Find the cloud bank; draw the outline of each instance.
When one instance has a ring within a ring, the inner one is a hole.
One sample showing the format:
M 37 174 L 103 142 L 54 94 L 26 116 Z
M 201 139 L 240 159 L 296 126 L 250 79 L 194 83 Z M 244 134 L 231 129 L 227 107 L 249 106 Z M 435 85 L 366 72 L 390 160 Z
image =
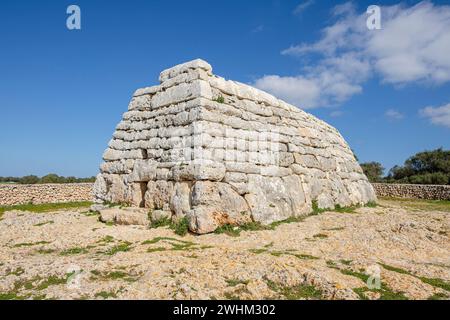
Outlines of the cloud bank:
M 302 43 L 283 50 L 281 54 L 300 58 L 302 62 L 314 58 L 315 66 L 304 66 L 302 74 L 293 76 L 267 75 L 255 80 L 254 85 L 304 109 L 337 105 L 341 104 L 353 96 L 362 92 L 364 83 L 374 76 L 378 76 L 381 82 L 397 86 L 405 86 L 413 83 L 421 85 L 439 85 L 450 81 L 450 5 L 435 5 L 427 0 L 411 7 L 407 7 L 403 4 L 381 7 L 382 30 L 370 30 L 366 27 L 367 13 L 358 14 L 353 3 L 349 2 L 335 7 L 332 12 L 334 22 L 322 30 L 320 39 L 312 43 Z
M 432 107 L 430 106 L 420 110 L 419 113 L 424 117 L 428 118 L 432 124 L 436 125 L 443 126 L 450 128 L 450 102 L 449 104 L 439 107 Z

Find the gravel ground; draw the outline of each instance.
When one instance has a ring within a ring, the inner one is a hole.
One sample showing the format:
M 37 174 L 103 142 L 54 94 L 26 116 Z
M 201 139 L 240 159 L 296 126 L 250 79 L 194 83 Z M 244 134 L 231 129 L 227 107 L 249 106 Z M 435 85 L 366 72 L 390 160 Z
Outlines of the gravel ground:
M 328 212 L 308 217 L 300 222 L 282 224 L 274 230 L 243 232 L 237 237 L 221 234 L 176 236 L 169 228 L 148 229 L 140 226 L 110 226 L 99 222 L 97 216 L 81 210 L 60 211 L 53 213 L 36 213 L 16 211 L 6 212 L 0 221 L 0 299 L 431 299 L 450 299 L 449 212 L 411 207 L 407 202 L 382 201 L 376 208 L 360 208 L 352 213 Z

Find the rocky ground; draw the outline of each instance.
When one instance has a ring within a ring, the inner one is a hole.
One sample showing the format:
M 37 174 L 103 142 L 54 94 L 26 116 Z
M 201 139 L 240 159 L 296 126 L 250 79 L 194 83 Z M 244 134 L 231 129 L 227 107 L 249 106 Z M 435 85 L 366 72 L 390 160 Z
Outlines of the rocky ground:
M 5 212 L 0 222 L 0 299 L 318 299 L 450 299 L 449 210 L 448 202 L 441 205 L 431 205 L 425 202 L 395 201 L 381 201 L 376 208 L 360 208 L 346 212 L 328 212 L 306 218 L 302 221 L 281 224 L 272 230 L 242 232 L 236 237 L 220 234 L 176 236 L 169 228 L 150 229 L 134 226 L 109 226 L 98 221 L 98 216 L 85 210 L 60 211 L 52 213 L 36 213 L 17 211 Z

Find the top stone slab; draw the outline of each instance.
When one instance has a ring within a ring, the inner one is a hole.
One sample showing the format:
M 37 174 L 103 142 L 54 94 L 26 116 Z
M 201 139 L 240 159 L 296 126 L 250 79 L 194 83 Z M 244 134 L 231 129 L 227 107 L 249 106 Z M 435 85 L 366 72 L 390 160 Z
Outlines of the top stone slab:
M 201 59 L 197 59 L 181 64 L 177 65 L 171 68 L 165 70 L 160 73 L 159 79 L 160 83 L 162 83 L 170 79 L 175 77 L 180 74 L 187 72 L 189 70 L 201 69 L 205 71 L 210 75 L 212 75 L 212 67 L 210 64 L 205 61 Z

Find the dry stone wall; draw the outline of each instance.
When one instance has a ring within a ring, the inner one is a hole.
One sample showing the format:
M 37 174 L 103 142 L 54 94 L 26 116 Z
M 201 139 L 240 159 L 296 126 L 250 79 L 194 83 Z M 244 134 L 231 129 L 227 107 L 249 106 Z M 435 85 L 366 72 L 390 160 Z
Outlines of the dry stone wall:
M 71 184 L 36 184 L 30 185 L 8 184 L 0 184 L 0 205 L 5 206 L 24 204 L 33 203 L 33 204 L 50 203 L 75 202 L 82 201 L 93 201 L 93 196 L 92 191 L 93 187 L 93 183 L 75 183 Z
M 160 85 L 141 89 L 136 91 L 103 156 L 104 161 L 94 187 L 94 192 L 97 202 L 127 203 L 137 207 L 145 207 L 151 209 L 155 218 L 170 217 L 174 219 L 188 218 L 190 230 L 197 233 L 209 233 L 224 224 L 238 225 L 253 221 L 265 224 L 311 213 L 313 201 L 321 208 L 332 208 L 336 205 L 347 206 L 354 204 L 363 204 L 376 199 L 375 193 L 346 142 L 336 129 L 311 115 L 264 92 L 249 86 L 213 75 L 211 66 L 203 60 L 195 60 L 163 71 L 160 76 Z
M 400 184 L 390 184 L 374 183 L 373 186 L 376 192 L 377 196 L 381 197 L 404 198 L 416 199 L 437 200 L 450 200 L 450 185 L 422 185 Z
M 8 184 L 0 185 L 0 205 L 14 205 L 31 203 L 52 203 L 82 201 L 93 201 L 93 183 L 73 183 L 71 184 L 40 184 L 30 185 Z M 374 183 L 373 186 L 377 196 L 383 197 L 419 199 L 434 200 L 450 200 L 450 185 L 419 185 Z M 186 208 L 190 204 L 186 204 Z

